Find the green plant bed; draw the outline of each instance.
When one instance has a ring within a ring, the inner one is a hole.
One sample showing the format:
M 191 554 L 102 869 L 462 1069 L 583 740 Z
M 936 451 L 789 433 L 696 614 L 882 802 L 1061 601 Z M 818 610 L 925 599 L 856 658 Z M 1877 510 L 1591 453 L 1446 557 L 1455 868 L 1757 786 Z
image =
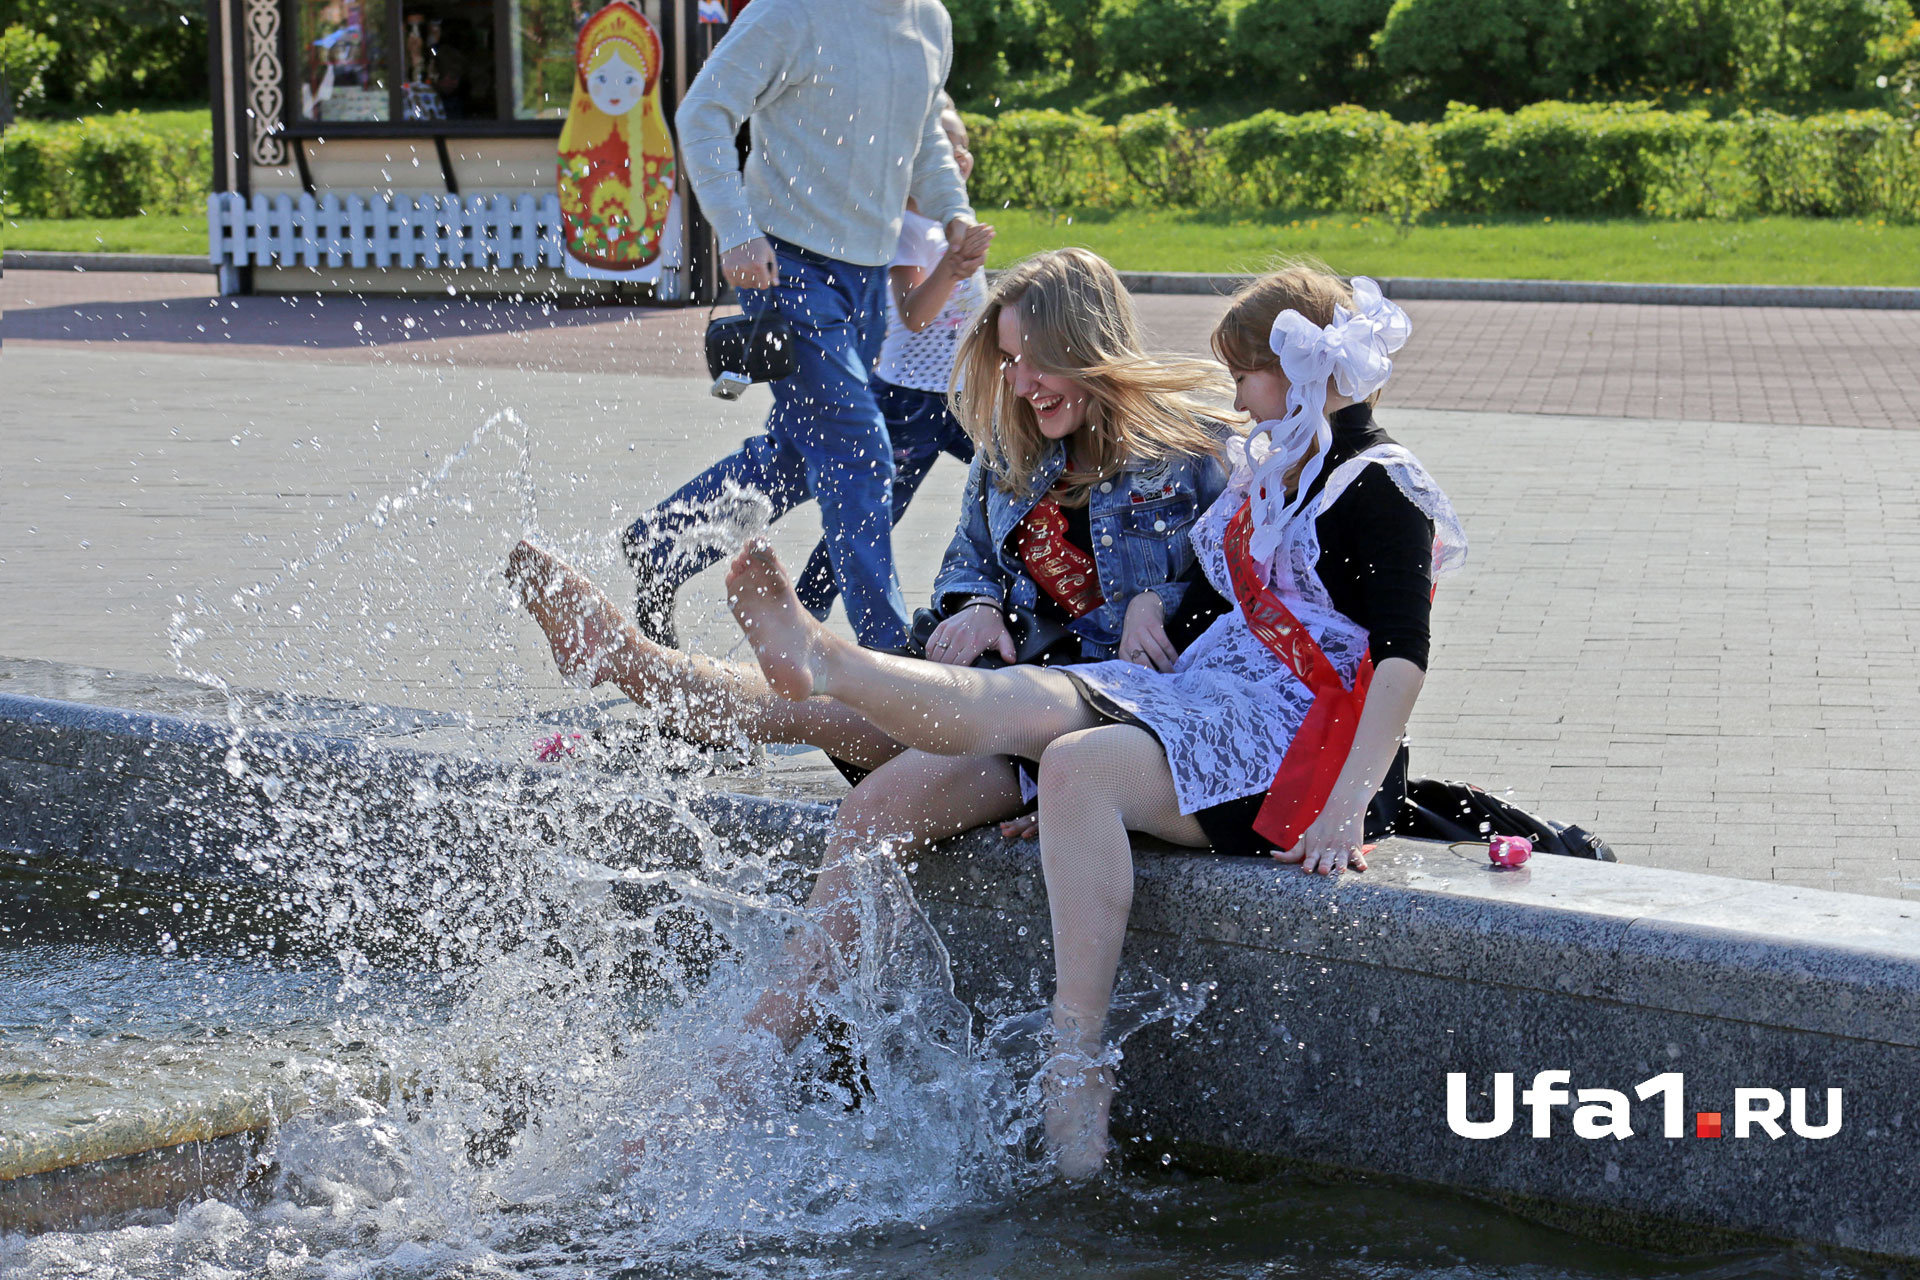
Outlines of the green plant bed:
M 1124 271 L 1253 272 L 1286 255 L 1314 255 L 1341 272 L 1386 276 L 1691 283 L 1920 286 L 1920 226 L 1878 225 L 1872 220 L 1766 218 L 1736 221 L 1505 219 L 1430 219 L 1403 235 L 1376 216 L 1274 213 L 1233 215 L 1141 211 L 1097 212 L 1051 220 L 1042 215 L 1012 209 L 981 211 L 998 229 L 989 265 L 1002 267 L 1038 250 L 1077 244 L 1100 253 Z
M 108 219 L 7 219 L 0 226 L 0 248 L 15 250 L 157 254 L 187 254 L 204 257 L 208 250 L 208 231 L 205 215 L 154 215 L 143 217 Z

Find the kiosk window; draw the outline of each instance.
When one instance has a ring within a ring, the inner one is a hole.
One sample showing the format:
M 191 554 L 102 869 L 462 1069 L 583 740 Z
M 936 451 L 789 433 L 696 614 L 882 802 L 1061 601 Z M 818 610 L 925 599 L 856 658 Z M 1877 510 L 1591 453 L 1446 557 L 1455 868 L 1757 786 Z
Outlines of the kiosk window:
M 297 0 L 296 31 L 300 46 L 295 63 L 300 67 L 298 118 L 311 121 L 383 122 L 391 119 L 386 0 Z
M 405 6 L 403 25 L 405 78 L 402 85 L 402 119 L 410 121 L 492 119 L 496 117 L 494 18 L 493 0 L 430 0 Z
M 513 117 L 519 119 L 563 119 L 568 112 L 574 74 L 574 55 L 577 32 L 600 6 L 597 0 L 511 0 L 513 95 Z

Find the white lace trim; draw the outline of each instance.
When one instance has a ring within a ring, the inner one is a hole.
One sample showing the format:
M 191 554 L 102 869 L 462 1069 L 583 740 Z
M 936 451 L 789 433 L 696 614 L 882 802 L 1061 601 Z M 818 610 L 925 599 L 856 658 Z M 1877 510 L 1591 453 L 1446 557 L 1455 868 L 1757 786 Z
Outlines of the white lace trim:
M 1074 667 L 1075 676 L 1153 728 L 1167 752 L 1182 813 L 1267 790 L 1312 701 L 1311 694 L 1247 627 L 1237 604 L 1189 647 L 1169 674 L 1121 661 Z M 1322 492 L 1288 519 L 1275 559 L 1274 588 L 1319 643 L 1344 679 L 1350 683 L 1368 644 L 1366 631 L 1337 610 L 1313 568 L 1321 552 L 1315 523 L 1369 464 L 1381 466 L 1410 500 L 1435 523 L 1435 577 L 1458 569 L 1466 555 L 1466 539 L 1450 502 L 1413 455 L 1398 445 L 1377 445 L 1335 467 Z M 1245 499 L 1250 470 L 1240 440 L 1229 444 L 1236 470 L 1228 489 L 1195 523 L 1191 536 L 1202 570 L 1224 598 L 1234 600 L 1223 547 L 1225 527 Z

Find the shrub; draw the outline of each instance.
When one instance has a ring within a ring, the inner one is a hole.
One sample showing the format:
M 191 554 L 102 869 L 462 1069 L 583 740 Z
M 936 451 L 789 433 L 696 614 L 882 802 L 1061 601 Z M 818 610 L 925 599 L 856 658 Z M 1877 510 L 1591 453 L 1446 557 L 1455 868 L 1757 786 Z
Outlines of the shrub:
M 43 75 L 58 53 L 59 45 L 50 38 L 20 25 L 13 25 L 0 32 L 0 74 L 4 79 L 12 98 L 10 105 L 16 110 L 27 109 L 44 97 L 45 89 Z
M 1810 216 L 1879 216 L 1905 221 L 1920 219 L 1920 130 L 1882 111 L 1847 111 L 1795 120 L 1769 112 L 1745 120 L 1747 162 L 1756 184 L 1755 203 L 1759 211 Z
M 1040 59 L 1036 41 L 1037 17 L 1032 0 L 947 0 L 953 31 L 953 61 L 947 84 L 952 93 L 963 99 L 987 95 L 1011 73 L 1035 69 Z
M 1227 11 L 1231 35 L 1227 63 L 1237 81 L 1258 93 L 1258 100 L 1282 109 L 1299 110 L 1322 106 L 1329 102 L 1356 102 L 1374 99 L 1381 87 L 1370 41 L 1385 20 L 1393 0 L 1229 0 Z
M 206 5 L 198 0 L 0 0 L 0 27 L 19 25 L 56 41 L 59 49 L 44 71 L 45 108 L 72 111 L 96 109 L 99 102 L 205 101 L 208 83 Z
M 1476 212 L 1544 212 L 1620 216 L 1650 211 L 1656 191 L 1671 184 L 1677 160 L 1698 142 L 1707 125 L 1704 114 L 1679 114 L 1657 111 L 1644 104 L 1580 105 L 1542 102 L 1509 114 L 1455 104 L 1432 132 L 1435 150 L 1453 177 L 1453 207 Z
M 1048 110 L 1009 110 L 997 118 L 967 117 L 967 125 L 976 159 L 973 196 L 982 207 L 1008 203 L 1050 214 L 1077 207 L 1113 207 L 1118 190 L 1108 127 L 1089 115 Z
M 1125 116 L 1113 130 L 1113 146 L 1139 203 L 1170 207 L 1191 207 L 1205 202 L 1218 186 L 1216 158 L 1208 143 L 1208 131 L 1187 126 L 1171 106 Z
M 1733 24 L 1733 60 L 1740 71 L 1739 86 L 1750 96 L 1789 95 L 1856 88 L 1877 42 L 1902 30 L 1913 16 L 1907 0 L 1744 0 L 1727 8 L 1737 16 Z
M 1217 81 L 1228 59 L 1227 24 L 1219 0 L 1110 0 L 1098 34 L 1098 51 L 1105 70 L 1112 73 L 1138 75 L 1155 86 L 1171 90 L 1191 90 Z
M 1453 104 L 1439 124 L 1405 124 L 1356 106 L 1294 115 L 1269 110 L 1211 131 L 1195 128 L 1170 107 L 1132 115 L 1110 128 L 1085 115 L 1029 111 L 968 120 L 979 162 L 973 189 L 983 210 L 1004 202 L 1050 213 L 1086 208 L 1167 207 L 1345 210 L 1385 214 L 1404 228 L 1431 211 L 1564 214 L 1579 216 L 1727 217 L 1771 213 L 1920 220 L 1920 123 L 1879 111 L 1839 112 L 1798 120 L 1771 114 L 1712 121 L 1704 111 L 1668 112 L 1642 104 L 1584 105 L 1548 102 L 1509 112 Z
M 1415 83 L 1429 94 L 1475 103 L 1509 105 L 1570 94 L 1595 72 L 1591 45 L 1584 40 L 1579 10 L 1567 0 L 1395 0 L 1372 44 L 1383 71 Z
M 14 216 L 48 218 L 133 216 L 142 213 L 190 213 L 203 208 L 211 177 L 211 139 L 208 127 L 157 127 L 134 111 L 112 116 L 91 117 L 66 126 L 27 122 L 8 131 L 0 151 L 0 188 L 4 188 L 7 211 Z

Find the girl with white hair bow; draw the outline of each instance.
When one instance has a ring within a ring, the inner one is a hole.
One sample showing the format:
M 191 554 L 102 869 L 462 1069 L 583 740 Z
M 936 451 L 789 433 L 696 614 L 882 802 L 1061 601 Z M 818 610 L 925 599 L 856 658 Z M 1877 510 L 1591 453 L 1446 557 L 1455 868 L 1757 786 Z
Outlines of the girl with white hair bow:
M 1103 1164 L 1114 1079 L 1102 1036 L 1132 897 L 1131 831 L 1221 852 L 1270 853 L 1312 872 L 1363 869 L 1368 807 L 1396 759 L 1427 660 L 1432 583 L 1462 560 L 1466 544 L 1450 504 L 1415 458 L 1374 425 L 1368 399 L 1384 385 L 1410 328 L 1405 314 L 1366 279 L 1349 285 L 1321 269 L 1297 267 L 1263 278 L 1236 297 L 1214 335 L 1215 350 L 1235 377 L 1238 407 L 1259 425 L 1229 446 L 1236 466 L 1227 490 L 1192 527 L 1192 547 L 1217 600 L 1214 616 L 1175 616 L 1167 629 L 1176 641 L 1200 632 L 1168 670 L 1124 659 L 1066 668 L 988 671 L 942 666 L 862 650 L 813 623 L 769 546 L 750 544 L 729 573 L 729 595 L 770 686 L 788 698 L 826 697 L 854 708 L 901 741 L 926 751 L 955 754 L 1003 753 L 1039 761 L 1038 833 L 1052 916 L 1057 977 L 1053 1016 L 1060 1051 L 1051 1065 L 1047 1131 L 1063 1173 L 1086 1177 Z M 1203 592 L 1187 591 L 1182 615 Z

